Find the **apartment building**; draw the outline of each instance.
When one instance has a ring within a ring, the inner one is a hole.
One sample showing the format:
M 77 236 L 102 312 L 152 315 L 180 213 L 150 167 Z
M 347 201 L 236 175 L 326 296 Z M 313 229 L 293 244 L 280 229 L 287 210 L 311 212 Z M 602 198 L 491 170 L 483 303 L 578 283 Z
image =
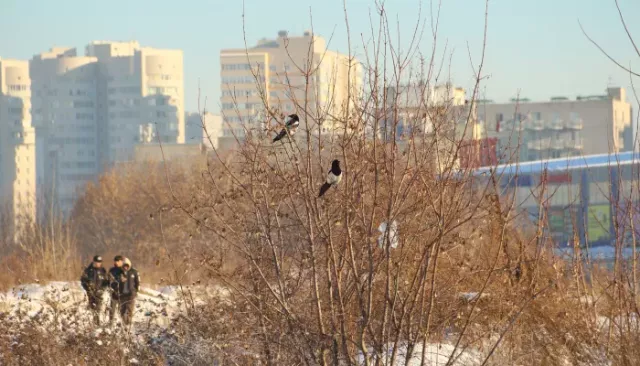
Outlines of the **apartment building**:
M 225 49 L 220 52 L 221 72 L 221 99 L 222 113 L 224 121 L 223 139 L 243 138 L 247 131 L 264 131 L 267 118 L 264 108 L 265 103 L 271 108 L 276 108 L 283 114 L 297 113 L 302 116 L 304 107 L 313 121 L 301 121 L 301 128 L 310 123 L 315 130 L 317 121 L 322 121 L 321 132 L 327 133 L 341 127 L 338 122 L 342 113 L 357 99 L 362 88 L 362 65 L 357 61 L 337 52 L 327 50 L 326 39 L 306 32 L 301 36 L 289 37 L 286 31 L 279 31 L 277 39 L 262 39 L 254 46 L 248 49 Z M 309 72 L 311 74 L 308 81 L 306 77 Z
M 9 224 L 14 227 L 18 227 L 21 219 L 32 220 L 36 218 L 36 137 L 31 118 L 31 83 L 29 75 L 29 66 L 28 61 L 0 59 L 0 215 L 7 215 Z
M 37 137 L 38 196 L 43 198 L 43 203 L 65 214 L 69 212 L 83 187 L 105 169 L 118 162 L 134 161 L 136 144 L 157 143 L 158 139 L 165 143 L 185 143 L 183 61 L 182 50 L 162 50 L 142 47 L 136 42 L 119 42 L 97 41 L 86 46 L 84 56 L 78 54 L 76 49 L 58 47 L 34 56 L 29 64 L 32 86 L 33 119 Z
M 98 108 L 98 117 L 106 122 L 100 125 L 100 160 L 103 165 L 108 165 L 116 162 L 133 160 L 135 144 L 149 142 L 158 143 L 158 138 L 165 143 L 185 143 L 183 55 L 181 50 L 171 50 L 142 47 L 136 42 L 94 41 L 86 47 L 85 55 L 95 57 L 98 63 L 98 87 L 102 100 Z M 143 139 L 149 135 L 153 136 L 153 142 Z
M 78 191 L 97 175 L 99 171 L 97 136 L 97 118 L 96 114 L 97 100 L 97 58 L 78 56 L 74 48 L 53 48 L 49 51 L 34 56 L 29 64 L 31 78 L 33 123 L 37 135 L 38 201 L 42 214 L 47 214 L 55 204 L 56 212 L 62 207 L 68 210 L 72 207 Z
M 395 139 L 401 139 L 408 136 L 417 131 L 429 133 L 433 131 L 434 123 L 438 123 L 437 119 L 442 120 L 440 112 L 446 113 L 452 130 L 457 125 L 454 121 L 458 120 L 464 109 L 466 92 L 463 88 L 455 87 L 450 83 L 431 85 L 418 82 L 394 86 L 388 86 L 386 93 L 387 97 L 386 120 L 381 124 L 380 133 L 381 137 L 388 141 L 393 135 L 395 125 Z
M 490 102 L 480 101 L 478 108 L 478 118 L 486 133 L 485 137 L 497 139 L 497 154 L 501 162 L 526 161 L 545 159 L 620 152 L 633 150 L 632 117 L 631 106 L 627 99 L 625 89 L 620 87 L 607 88 L 605 95 L 581 97 L 571 100 L 565 97 L 556 97 L 544 102 L 532 102 L 525 98 L 501 104 Z

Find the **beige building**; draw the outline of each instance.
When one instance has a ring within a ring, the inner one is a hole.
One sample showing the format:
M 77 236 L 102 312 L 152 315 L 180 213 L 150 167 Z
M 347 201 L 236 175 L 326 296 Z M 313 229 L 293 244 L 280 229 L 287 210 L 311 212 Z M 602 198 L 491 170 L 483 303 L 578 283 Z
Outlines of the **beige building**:
M 53 207 L 65 214 L 71 210 L 79 193 L 89 181 L 94 180 L 101 171 L 118 162 L 134 160 L 136 144 L 157 143 L 158 138 L 164 143 L 185 143 L 183 68 L 182 50 L 162 50 L 142 47 L 136 42 L 115 42 L 95 41 L 86 47 L 84 56 L 78 55 L 75 48 L 55 48 L 35 56 L 30 62 L 30 71 L 32 82 L 33 117 L 38 139 L 38 196 L 48 208 Z
M 32 220 L 36 218 L 36 137 L 31 118 L 31 83 L 29 75 L 29 65 L 27 61 L 0 59 L 0 202 L 1 208 L 0 215 L 8 215 L 11 226 L 18 228 L 21 218 Z
M 262 133 L 267 127 L 263 121 L 268 120 L 264 112 L 264 103 L 286 115 L 296 113 L 303 116 L 305 107 L 310 119 L 306 121 L 301 119 L 301 127 L 308 125 L 316 130 L 318 121 L 322 122 L 321 131 L 326 134 L 341 127 L 337 122 L 348 105 L 358 99 L 362 89 L 362 65 L 357 61 L 337 52 L 327 50 L 327 44 L 325 39 L 307 32 L 298 37 L 288 37 L 286 31 L 281 31 L 276 39 L 262 39 L 254 47 L 222 50 L 220 55 L 221 69 L 221 105 L 224 122 L 222 139 L 232 140 L 236 137 L 242 139 L 247 131 Z M 308 89 L 306 85 L 306 70 L 314 70 L 310 76 Z
M 498 158 L 501 162 L 534 160 L 627 151 L 633 149 L 632 119 L 631 106 L 626 97 L 625 88 L 607 88 L 607 94 L 587 97 L 579 97 L 573 100 L 563 97 L 556 97 L 546 102 L 531 102 L 526 99 L 503 104 L 480 102 L 477 111 L 479 120 L 484 126 L 486 137 L 498 139 Z

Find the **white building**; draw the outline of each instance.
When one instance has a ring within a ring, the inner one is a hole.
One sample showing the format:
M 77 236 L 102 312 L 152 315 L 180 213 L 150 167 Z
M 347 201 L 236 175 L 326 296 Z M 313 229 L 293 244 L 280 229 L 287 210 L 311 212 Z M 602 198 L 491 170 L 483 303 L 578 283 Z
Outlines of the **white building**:
M 36 153 L 35 134 L 31 118 L 31 83 L 29 75 L 29 66 L 27 61 L 0 59 L 0 210 L 0 215 L 8 215 L 10 222 L 16 229 L 21 218 L 32 220 L 36 218 Z
M 385 139 L 390 139 L 395 125 L 395 135 L 397 139 L 408 136 L 413 132 L 419 131 L 429 133 L 433 131 L 434 117 L 440 119 L 437 115 L 436 110 L 440 109 L 444 110 L 449 118 L 457 120 L 458 114 L 466 116 L 465 101 L 466 92 L 463 88 L 455 87 L 450 83 L 431 85 L 419 82 L 387 87 L 387 104 L 385 113 L 387 117 L 380 127 L 382 135 Z M 455 121 L 447 121 L 451 127 L 455 126 Z M 468 136 L 474 132 L 467 132 Z
M 34 56 L 30 63 L 34 122 L 38 139 L 38 167 L 39 197 L 45 198 L 45 203 L 55 202 L 57 209 L 66 214 L 71 210 L 80 190 L 90 181 L 95 179 L 100 172 L 117 162 L 130 161 L 134 159 L 136 145 L 142 143 L 157 143 L 158 137 L 165 143 L 185 143 L 183 68 L 182 50 L 162 50 L 140 47 L 137 42 L 109 42 L 97 41 L 86 46 L 85 56 L 78 56 L 75 48 L 54 48 L 47 52 Z
M 193 113 L 187 114 L 185 118 L 187 127 L 187 135 L 188 143 L 193 144 L 198 144 L 202 143 L 208 149 L 219 149 L 219 138 L 222 138 L 223 130 L 222 116 L 208 112 L 203 113 L 205 114 Z
M 182 50 L 169 50 L 140 47 L 137 42 L 124 42 L 94 41 L 86 47 L 86 54 L 97 58 L 99 66 L 98 88 L 103 99 L 98 108 L 98 117 L 106 122 L 100 129 L 101 160 L 103 164 L 132 160 L 136 143 L 145 142 L 146 136 L 140 135 L 150 131 L 152 142 L 157 144 L 158 138 L 165 143 L 185 143 L 183 59 Z
M 363 81 L 362 66 L 358 61 L 338 52 L 328 51 L 325 39 L 307 32 L 301 37 L 288 37 L 286 31 L 280 31 L 276 40 L 261 39 L 257 45 L 248 49 L 226 49 L 221 51 L 221 96 L 222 114 L 224 119 L 223 134 L 224 139 L 243 138 L 246 130 L 263 131 L 265 115 L 263 109 L 265 102 L 271 110 L 276 108 L 283 114 L 287 115 L 293 113 L 303 114 L 302 109 L 306 108 L 311 121 L 301 121 L 301 128 L 308 124 L 315 130 L 318 122 L 322 122 L 321 132 L 326 133 L 341 127 L 335 122 L 360 95 Z M 307 89 L 305 75 L 307 70 L 315 70 L 311 76 Z
M 35 56 L 30 63 L 30 71 L 32 82 L 33 119 L 37 134 L 38 184 L 38 203 L 44 205 L 41 214 L 46 214 L 54 205 L 56 213 L 59 210 L 67 211 L 73 206 L 78 192 L 91 180 L 95 178 L 99 171 L 97 132 L 97 59 L 93 57 L 77 56 L 74 48 L 55 48 Z

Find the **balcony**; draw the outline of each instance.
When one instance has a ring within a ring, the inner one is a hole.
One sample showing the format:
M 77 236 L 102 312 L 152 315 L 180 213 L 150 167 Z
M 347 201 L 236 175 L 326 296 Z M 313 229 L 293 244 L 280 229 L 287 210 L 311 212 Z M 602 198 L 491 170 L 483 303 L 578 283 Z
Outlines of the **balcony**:
M 544 130 L 545 126 L 545 122 L 542 120 L 527 120 L 525 121 L 527 129 L 535 131 L 540 131 Z
M 513 120 L 508 120 L 506 123 L 506 130 L 512 131 L 515 132 L 523 131 L 524 129 L 524 122 L 515 120 L 511 119 Z
M 566 146 L 565 141 L 566 140 L 560 139 L 553 139 L 550 144 L 550 148 L 554 150 L 564 150 Z
M 549 149 L 551 144 L 549 139 L 538 139 L 531 141 L 527 142 L 527 148 L 530 150 L 542 151 L 547 150 Z
M 565 125 L 567 129 L 575 130 L 579 130 L 583 129 L 583 125 L 584 123 L 582 118 L 574 118 L 567 122 Z
M 548 122 L 547 127 L 548 129 L 553 130 L 559 131 L 564 129 L 565 125 L 563 120 L 561 119 L 555 119 Z
M 574 140 L 565 140 L 565 145 L 567 149 L 576 150 L 582 150 L 583 148 L 583 142 L 582 138 L 578 138 Z

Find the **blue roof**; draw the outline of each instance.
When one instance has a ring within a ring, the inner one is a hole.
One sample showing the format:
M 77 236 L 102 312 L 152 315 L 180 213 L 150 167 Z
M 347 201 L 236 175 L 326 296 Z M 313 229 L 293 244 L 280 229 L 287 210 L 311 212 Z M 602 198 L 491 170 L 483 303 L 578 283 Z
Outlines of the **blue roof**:
M 500 165 L 491 167 L 483 167 L 473 171 L 473 175 L 479 175 L 487 172 L 491 169 L 498 175 L 533 174 L 538 174 L 545 171 L 552 172 L 557 172 L 589 168 L 594 168 L 606 166 L 611 166 L 635 164 L 640 164 L 640 152 L 629 151 L 620 153 L 589 155 L 566 158 L 552 159 Z

